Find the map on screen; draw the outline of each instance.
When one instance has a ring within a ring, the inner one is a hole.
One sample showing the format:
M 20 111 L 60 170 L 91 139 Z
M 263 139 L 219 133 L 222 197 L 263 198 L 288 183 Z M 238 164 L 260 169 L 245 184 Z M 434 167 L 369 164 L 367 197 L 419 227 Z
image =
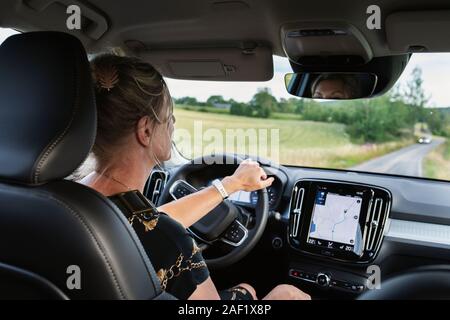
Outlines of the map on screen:
M 311 223 L 309 237 L 351 245 L 355 245 L 357 240 L 357 234 L 359 226 L 359 219 L 362 202 L 362 198 L 350 196 L 346 196 L 330 193 L 326 191 L 319 191 L 316 196 L 315 204 Z

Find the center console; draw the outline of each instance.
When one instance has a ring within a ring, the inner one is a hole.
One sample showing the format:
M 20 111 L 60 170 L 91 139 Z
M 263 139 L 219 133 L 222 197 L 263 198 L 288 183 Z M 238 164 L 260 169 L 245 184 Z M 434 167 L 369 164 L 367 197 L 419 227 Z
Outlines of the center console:
M 343 289 L 360 292 L 365 289 L 367 277 L 343 272 L 342 265 L 353 267 L 368 265 L 375 259 L 380 248 L 391 205 L 391 193 L 384 188 L 347 182 L 340 182 L 323 180 L 305 179 L 296 182 L 293 188 L 289 212 L 288 242 L 291 248 L 322 263 L 318 265 L 308 264 L 291 264 L 289 272 L 289 276 L 317 284 L 321 286 L 333 286 Z M 336 261 L 336 264 L 324 263 L 328 261 Z M 341 267 L 332 269 L 335 265 Z

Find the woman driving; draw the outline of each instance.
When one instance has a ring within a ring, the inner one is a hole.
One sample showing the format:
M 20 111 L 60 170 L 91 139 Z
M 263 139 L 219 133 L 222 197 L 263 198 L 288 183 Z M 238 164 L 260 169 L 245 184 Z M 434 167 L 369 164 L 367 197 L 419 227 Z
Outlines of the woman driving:
M 135 190 L 142 192 L 152 168 L 170 159 L 172 138 L 175 120 L 173 115 L 172 100 L 165 82 L 160 74 L 149 64 L 136 58 L 124 57 L 108 54 L 95 57 L 91 64 L 95 83 L 98 114 L 98 129 L 93 151 L 97 168 L 80 182 L 94 189 L 113 200 L 118 197 L 123 197 Z M 135 216 L 126 216 L 136 231 L 158 275 L 162 288 L 179 299 L 238 299 L 245 300 L 258 299 L 255 290 L 248 284 L 242 284 L 219 293 L 209 275 L 208 269 L 194 240 L 186 229 L 195 223 L 221 203 L 224 199 L 216 187 L 211 186 L 183 198 L 166 204 L 156 209 L 150 221 L 145 221 Z M 252 191 L 271 186 L 274 178 L 268 178 L 257 162 L 247 160 L 242 163 L 232 175 L 224 178 L 221 182 L 228 195 L 241 190 Z M 278 285 L 264 299 L 309 299 L 309 296 L 292 285 Z

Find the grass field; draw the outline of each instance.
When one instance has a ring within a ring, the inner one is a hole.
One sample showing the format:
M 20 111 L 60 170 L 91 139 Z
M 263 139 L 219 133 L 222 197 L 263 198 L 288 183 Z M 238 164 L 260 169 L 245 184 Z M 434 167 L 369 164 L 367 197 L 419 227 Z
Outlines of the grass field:
M 446 180 L 450 180 L 450 141 L 448 140 L 433 151 L 425 158 L 423 166 L 424 166 L 424 173 L 426 177 L 431 178 Z
M 178 138 L 185 139 L 187 134 L 193 135 L 195 121 L 200 120 L 204 131 L 210 129 L 216 129 L 225 136 L 227 129 L 279 129 L 279 156 L 274 158 L 269 155 L 271 159 L 287 165 L 296 165 L 332 168 L 348 168 L 373 158 L 395 150 L 412 143 L 412 141 L 402 141 L 379 144 L 372 144 L 358 145 L 351 142 L 349 137 L 345 131 L 345 125 L 333 123 L 326 123 L 298 120 L 291 116 L 281 119 L 266 119 L 252 118 L 222 114 L 192 111 L 175 107 L 175 115 L 177 119 L 176 127 L 179 131 Z M 192 154 L 212 153 L 208 150 L 200 148 L 198 143 L 193 143 L 193 149 L 181 151 L 188 157 L 192 157 Z M 223 142 L 223 151 L 230 146 Z M 174 141 L 177 142 L 177 134 Z M 253 146 L 247 146 L 250 150 Z

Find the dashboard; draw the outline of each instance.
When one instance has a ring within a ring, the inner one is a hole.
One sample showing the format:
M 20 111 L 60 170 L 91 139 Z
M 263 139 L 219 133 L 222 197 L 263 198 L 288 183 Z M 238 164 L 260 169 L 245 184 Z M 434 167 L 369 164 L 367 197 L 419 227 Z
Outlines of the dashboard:
M 254 277 L 253 283 L 263 283 L 269 281 L 264 270 L 271 269 L 274 281 L 290 283 L 310 292 L 317 290 L 319 295 L 328 296 L 335 294 L 357 295 L 369 288 L 371 279 L 370 267 L 377 266 L 384 278 L 415 267 L 438 264 L 450 264 L 450 182 L 380 174 L 296 167 L 273 166 L 269 163 L 263 165 L 269 176 L 275 177 L 275 183 L 269 188 L 270 218 L 263 236 L 258 245 L 245 261 L 230 269 L 238 273 L 248 270 L 247 277 Z M 206 186 L 214 179 L 230 175 L 234 170 L 218 166 L 200 174 L 190 173 L 184 178 L 197 189 Z M 229 198 L 238 205 L 254 207 L 258 197 L 255 193 L 239 192 Z M 265 263 L 265 269 L 255 268 L 252 261 Z M 167 176 L 177 172 L 175 167 L 166 171 Z
M 287 257 L 287 278 L 299 286 L 319 290 L 319 294 L 330 295 L 334 292 L 356 295 L 373 287 L 373 272 L 378 272 L 381 280 L 417 267 L 440 264 L 450 265 L 450 183 L 448 182 L 389 175 L 333 170 L 289 167 L 284 171 L 290 177 L 284 197 L 290 201 L 288 208 L 279 208 L 283 212 L 280 221 L 274 224 L 280 226 L 276 231 L 273 227 L 271 237 L 278 237 L 286 239 L 286 249 L 283 255 Z M 296 214 L 293 208 L 296 193 L 301 187 L 305 188 L 304 201 L 298 222 L 299 226 L 298 235 L 292 234 Z M 341 220 L 347 210 L 347 222 Z M 281 231 L 287 225 L 287 237 Z M 351 216 L 359 218 L 351 222 Z M 334 225 L 342 221 L 334 230 Z M 349 252 L 345 256 L 341 250 Z M 368 228 L 372 228 L 371 234 Z

